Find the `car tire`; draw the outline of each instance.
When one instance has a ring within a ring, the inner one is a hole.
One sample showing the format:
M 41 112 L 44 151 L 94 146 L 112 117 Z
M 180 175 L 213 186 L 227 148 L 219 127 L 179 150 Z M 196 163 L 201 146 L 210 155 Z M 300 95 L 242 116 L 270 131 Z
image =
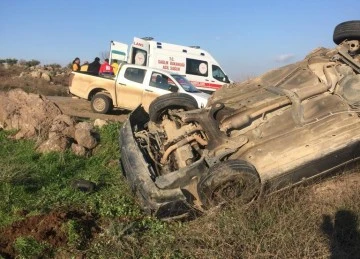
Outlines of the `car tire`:
M 227 161 L 219 163 L 210 168 L 208 173 L 201 177 L 197 186 L 199 197 L 205 209 L 209 209 L 224 203 L 229 203 L 235 200 L 243 204 L 249 203 L 251 201 L 260 193 L 260 179 L 254 166 L 247 162 L 242 160 L 227 160 Z
M 336 26 L 334 30 L 333 36 L 333 40 L 335 44 L 339 44 L 345 40 L 360 40 L 360 22 L 359 20 L 355 20 L 353 21 L 349 21 L 341 23 Z
M 158 97 L 150 104 L 149 109 L 149 113 L 150 121 L 157 123 L 161 121 L 163 115 L 170 109 L 183 109 L 187 111 L 197 109 L 198 107 L 197 100 L 196 102 L 195 98 L 187 94 L 181 93 L 172 93 L 164 95 Z
M 92 98 L 91 103 L 91 107 L 94 112 L 98 113 L 105 114 L 111 111 L 113 107 L 112 99 L 110 97 L 105 94 L 101 93 L 96 93 Z

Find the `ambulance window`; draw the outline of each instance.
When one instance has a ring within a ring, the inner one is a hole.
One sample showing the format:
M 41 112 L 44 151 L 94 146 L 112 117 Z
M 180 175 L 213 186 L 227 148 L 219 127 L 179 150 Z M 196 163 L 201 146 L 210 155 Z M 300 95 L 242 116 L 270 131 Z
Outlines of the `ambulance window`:
M 193 59 L 187 58 L 186 61 L 186 74 L 196 75 L 200 76 L 204 76 L 204 77 L 208 76 L 208 64 L 206 61 Z
M 125 72 L 124 77 L 129 80 L 132 81 L 139 83 L 143 83 L 143 82 L 145 75 L 146 70 L 142 69 L 134 68 L 127 68 Z
M 229 81 L 227 77 L 224 72 L 223 72 L 219 66 L 213 65 L 212 66 L 212 74 L 213 78 L 217 80 L 222 82 L 229 83 Z

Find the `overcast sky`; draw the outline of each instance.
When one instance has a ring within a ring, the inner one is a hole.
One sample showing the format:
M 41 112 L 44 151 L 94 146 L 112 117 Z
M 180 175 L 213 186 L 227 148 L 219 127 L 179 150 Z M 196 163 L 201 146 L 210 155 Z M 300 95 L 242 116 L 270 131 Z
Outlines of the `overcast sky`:
M 43 64 L 54 63 L 67 64 L 77 57 L 84 61 L 91 61 L 102 52 L 108 50 L 110 41 L 114 40 L 130 44 L 134 36 L 138 37 L 151 36 L 159 41 L 183 45 L 198 45 L 211 53 L 230 77 L 235 81 L 263 73 L 269 69 L 278 67 L 301 59 L 314 48 L 321 46 L 330 48 L 334 47 L 332 36 L 334 28 L 338 23 L 349 20 L 360 20 L 360 0 L 315 0 L 243 1 L 239 0 L 195 1 L 164 1 L 160 0 L 152 1 L 114 1 L 30 0 L 0 0 L 0 58 L 35 59 L 40 60 Z

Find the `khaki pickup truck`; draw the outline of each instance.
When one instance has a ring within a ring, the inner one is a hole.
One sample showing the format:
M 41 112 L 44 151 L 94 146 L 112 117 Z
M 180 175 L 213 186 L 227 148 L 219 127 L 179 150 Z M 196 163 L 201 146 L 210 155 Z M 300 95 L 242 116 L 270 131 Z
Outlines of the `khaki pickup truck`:
M 192 85 L 184 76 L 166 71 L 137 65 L 124 64 L 120 69 L 118 75 L 112 78 L 107 78 L 88 74 L 80 72 L 72 72 L 70 79 L 70 85 L 69 89 L 71 94 L 91 101 L 91 106 L 93 111 L 99 113 L 108 113 L 115 107 L 132 110 L 141 104 L 147 111 L 150 104 L 156 97 L 173 92 L 176 92 L 191 95 L 196 101 L 199 108 L 206 106 L 209 95 L 201 92 Z

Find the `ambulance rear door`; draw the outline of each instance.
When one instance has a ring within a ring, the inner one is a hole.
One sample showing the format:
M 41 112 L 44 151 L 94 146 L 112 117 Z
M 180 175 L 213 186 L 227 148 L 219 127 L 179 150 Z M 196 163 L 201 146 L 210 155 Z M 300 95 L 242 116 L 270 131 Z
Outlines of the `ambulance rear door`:
M 111 64 L 113 63 L 112 60 L 116 60 L 119 62 L 117 63 L 126 62 L 128 58 L 128 45 L 120 42 L 112 41 L 110 43 L 110 52 L 109 63 Z
M 148 61 L 149 55 L 150 45 L 148 41 L 140 38 L 135 37 L 132 46 L 131 44 L 131 49 L 129 54 L 128 63 L 144 66 L 148 66 Z

